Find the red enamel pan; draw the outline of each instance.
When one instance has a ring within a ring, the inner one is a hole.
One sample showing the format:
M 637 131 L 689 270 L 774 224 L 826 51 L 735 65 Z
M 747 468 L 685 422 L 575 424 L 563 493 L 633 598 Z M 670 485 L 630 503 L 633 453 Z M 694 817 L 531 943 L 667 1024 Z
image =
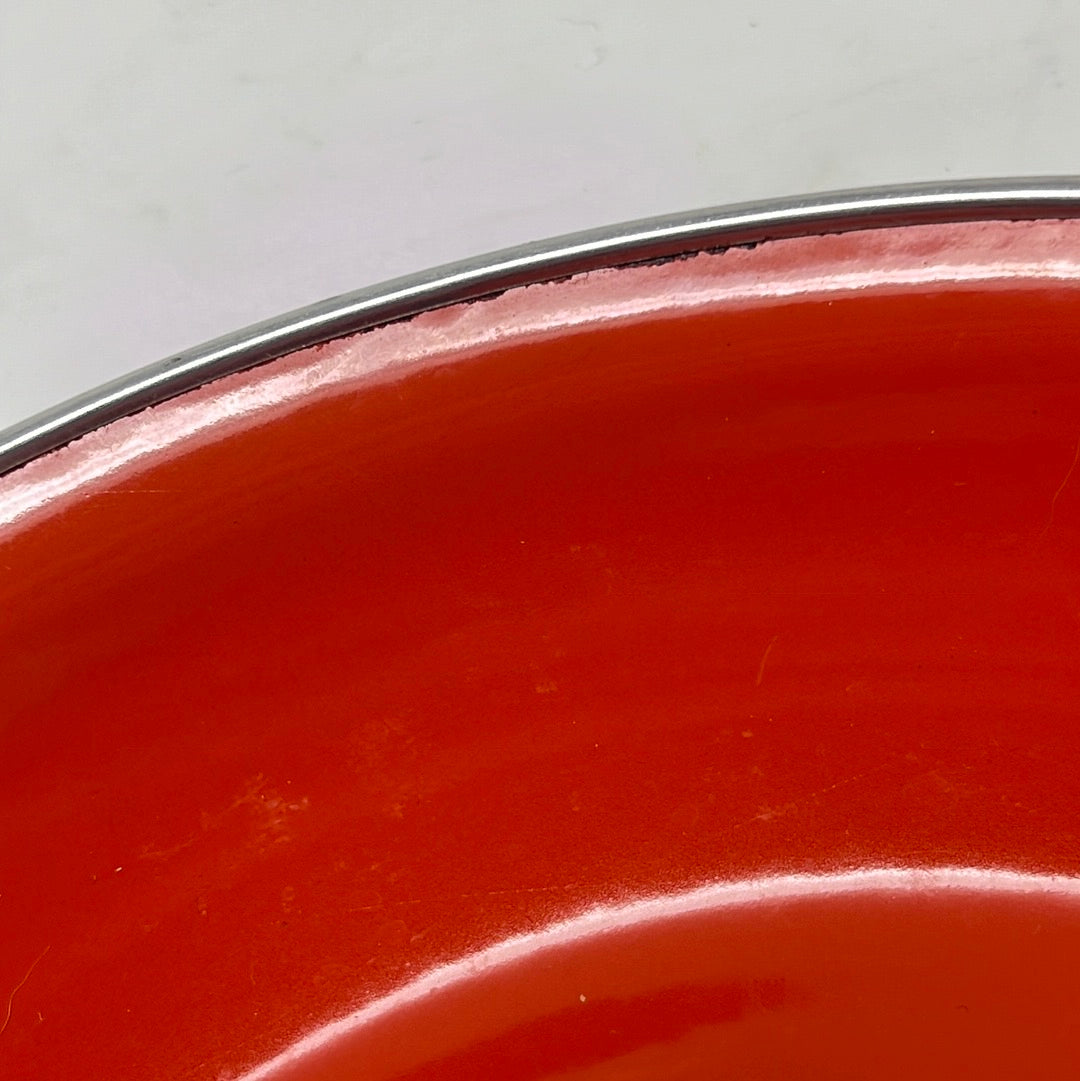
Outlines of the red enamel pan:
M 669 218 L 525 248 L 336 300 L 178 356 L 0 437 L 0 1077 L 14 1081 L 612 1081 L 746 1079 L 1068 1078 L 1080 1075 L 1080 182 L 1062 179 L 847 194 Z

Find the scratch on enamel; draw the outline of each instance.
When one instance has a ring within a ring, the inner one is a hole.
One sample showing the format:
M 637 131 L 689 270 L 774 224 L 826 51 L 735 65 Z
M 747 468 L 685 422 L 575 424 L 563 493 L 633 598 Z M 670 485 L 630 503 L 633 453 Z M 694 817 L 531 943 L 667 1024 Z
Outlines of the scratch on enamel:
M 8 997 L 5 1015 L 3 1022 L 0 1026 L 0 1036 L 6 1030 L 11 1018 L 14 998 L 17 993 L 27 982 L 36 967 L 50 949 L 50 945 L 47 945 L 32 963 L 23 977 L 16 985 L 11 992 Z

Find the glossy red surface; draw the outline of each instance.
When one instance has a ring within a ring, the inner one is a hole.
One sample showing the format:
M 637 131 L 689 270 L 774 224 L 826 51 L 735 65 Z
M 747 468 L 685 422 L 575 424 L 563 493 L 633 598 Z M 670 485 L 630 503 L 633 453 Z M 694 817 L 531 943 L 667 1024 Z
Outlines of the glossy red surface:
M 1079 232 L 1055 225 L 924 227 L 795 242 L 527 290 L 280 361 L 127 420 L 0 480 L 0 1072 L 11 1078 L 215 1078 L 257 1076 L 387 1078 L 700 1076 L 713 1055 L 755 1077 L 789 1077 L 812 1048 L 822 1076 L 951 1076 L 968 1060 L 983 1077 L 1064 1076 L 1080 1067 L 1080 923 L 1072 877 L 1080 875 L 1080 469 Z M 444 966 L 569 920 L 567 941 L 420 1000 L 404 993 Z M 741 881 L 740 905 L 663 916 L 665 899 Z M 766 876 L 796 874 L 812 894 L 779 898 Z M 962 886 L 909 875 L 923 868 L 972 868 Z M 829 874 L 893 868 L 872 890 Z M 640 928 L 617 915 L 643 897 L 659 906 Z M 270 1062 L 303 1037 L 305 1057 Z
M 1051 1077 L 1071 1074 L 1080 1032 L 1074 967 L 1080 942 L 1077 898 L 1002 885 L 988 876 L 973 889 L 961 879 L 897 891 L 895 880 L 870 889 L 860 880 L 834 880 L 824 895 L 788 893 L 778 882 L 759 883 L 753 900 L 732 898 L 720 890 L 681 905 L 653 905 L 628 920 L 605 914 L 612 928 L 570 926 L 508 959 L 473 959 L 470 971 L 449 973 L 425 994 L 401 995 L 390 1009 L 371 1010 L 340 1033 L 271 1073 L 279 1081 L 329 1081 L 340 1078 L 397 1078 L 403 1081 L 532 1081 L 537 1078 L 612 1079 L 751 1077 Z

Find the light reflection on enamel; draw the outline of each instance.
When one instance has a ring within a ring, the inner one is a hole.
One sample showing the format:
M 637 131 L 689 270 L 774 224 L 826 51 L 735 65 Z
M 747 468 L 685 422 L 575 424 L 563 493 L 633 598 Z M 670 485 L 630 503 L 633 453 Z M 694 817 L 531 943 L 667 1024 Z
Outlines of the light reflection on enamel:
M 637 900 L 621 905 L 600 906 L 537 931 L 512 937 L 448 964 L 436 967 L 415 980 L 304 1037 L 276 1057 L 242 1076 L 238 1081 L 272 1081 L 273 1075 L 341 1038 L 428 997 L 547 951 L 592 937 L 688 915 L 788 901 L 857 894 L 920 894 L 1034 895 L 1080 900 L 1080 878 L 979 868 L 945 867 L 941 868 L 877 868 L 823 875 L 785 875 L 710 885 L 675 894 Z

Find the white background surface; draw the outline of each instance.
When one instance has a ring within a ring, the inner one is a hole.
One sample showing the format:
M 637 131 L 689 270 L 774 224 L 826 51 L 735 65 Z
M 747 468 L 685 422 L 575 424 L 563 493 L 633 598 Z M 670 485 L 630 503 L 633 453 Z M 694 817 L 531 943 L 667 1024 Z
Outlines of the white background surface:
M 211 337 L 327 296 L 486 250 L 615 221 L 723 203 L 846 187 L 932 179 L 1080 172 L 1080 4 L 1067 0 L 834 0 L 824 3 L 662 0 L 41 0 L 37 3 L 0 3 L 0 428 L 108 379 Z

